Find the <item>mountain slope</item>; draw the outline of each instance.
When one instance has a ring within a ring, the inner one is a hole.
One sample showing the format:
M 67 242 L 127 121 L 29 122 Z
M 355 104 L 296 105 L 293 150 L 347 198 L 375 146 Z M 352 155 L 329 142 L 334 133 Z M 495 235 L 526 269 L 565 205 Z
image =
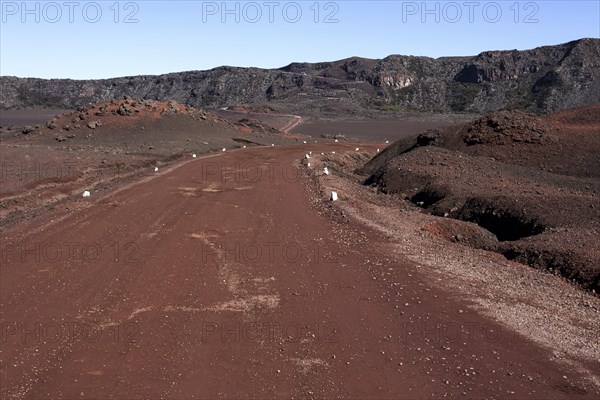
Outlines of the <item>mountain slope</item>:
M 508 108 L 515 108 L 540 113 L 547 113 L 572 107 L 600 102 L 600 39 L 582 39 L 555 46 L 547 46 L 525 51 L 488 51 L 473 57 L 456 57 L 434 58 L 393 55 L 380 60 L 374 60 L 355 57 L 334 62 L 313 63 L 294 63 L 279 69 L 221 67 L 206 71 L 194 71 L 152 76 L 140 76 L 98 80 L 74 80 L 1 77 L 0 108 L 45 107 L 70 108 L 126 96 L 159 100 L 174 100 L 190 106 L 213 108 L 242 104 L 253 105 L 266 105 L 279 111 L 319 115 L 330 113 L 355 114 L 370 110 L 405 111 L 472 112 L 478 113 Z

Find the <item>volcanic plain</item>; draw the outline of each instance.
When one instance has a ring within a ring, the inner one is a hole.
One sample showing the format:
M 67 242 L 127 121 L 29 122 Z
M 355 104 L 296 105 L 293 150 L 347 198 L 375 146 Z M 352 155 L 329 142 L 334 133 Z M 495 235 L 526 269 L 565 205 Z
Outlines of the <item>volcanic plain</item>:
M 600 108 L 591 105 L 541 117 L 518 111 L 502 111 L 480 116 L 452 116 L 385 122 L 317 121 L 264 109 L 238 107 L 208 111 L 170 102 L 124 98 L 60 113 L 42 123 L 36 113 L 9 121 L 10 113 L 3 114 L 0 135 L 2 182 L 0 194 L 1 398 L 350 398 L 371 399 L 434 398 L 597 399 L 600 392 L 600 317 L 599 280 Z

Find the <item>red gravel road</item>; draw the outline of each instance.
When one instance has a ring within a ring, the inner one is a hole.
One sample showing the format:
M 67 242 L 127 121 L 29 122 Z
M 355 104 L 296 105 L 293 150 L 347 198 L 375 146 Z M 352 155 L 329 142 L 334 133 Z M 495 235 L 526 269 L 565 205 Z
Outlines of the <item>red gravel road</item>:
M 90 197 L 91 206 L 55 222 L 31 234 L 18 227 L 2 233 L 1 304 L 1 398 L 205 398 L 327 398 L 382 399 L 459 397 L 464 398 L 594 398 L 598 394 L 584 388 L 582 375 L 550 358 L 551 354 L 471 310 L 454 295 L 428 285 L 429 278 L 404 261 L 389 258 L 379 250 L 385 239 L 352 222 L 339 225 L 310 203 L 314 197 L 292 164 L 310 150 L 319 151 L 345 148 L 338 144 L 237 150 L 189 162 L 101 199 Z

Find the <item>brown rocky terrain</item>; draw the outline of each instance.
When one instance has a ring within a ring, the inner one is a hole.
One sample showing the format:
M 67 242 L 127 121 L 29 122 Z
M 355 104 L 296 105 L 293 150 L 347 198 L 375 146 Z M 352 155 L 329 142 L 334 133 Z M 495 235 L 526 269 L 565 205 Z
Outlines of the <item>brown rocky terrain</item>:
M 3 127 L 14 127 L 44 124 L 56 116 L 65 113 L 71 112 L 73 110 L 47 109 L 23 109 L 21 110 L 0 110 L 0 130 Z
M 353 142 L 284 133 L 294 118 L 254 108 L 238 107 L 227 118 L 179 103 L 124 98 L 66 113 L 38 126 L 1 129 L 2 181 L 0 196 L 0 324 L 3 330 L 0 357 L 0 398 L 351 398 L 372 399 L 425 398 L 484 398 L 597 399 L 600 391 L 599 297 L 561 278 L 526 266 L 538 262 L 544 271 L 555 261 L 556 269 L 592 290 L 597 257 L 598 135 L 597 105 L 542 117 L 512 111 L 489 114 L 467 124 L 435 128 L 388 145 L 385 141 Z M 338 202 L 329 201 L 331 190 L 338 192 Z
M 451 224 L 437 233 L 451 241 L 496 251 L 511 259 L 559 274 L 591 290 L 600 291 L 600 251 L 596 244 L 600 239 L 600 119 L 600 106 L 596 105 L 567 111 L 543 117 L 539 117 L 518 111 L 503 111 L 484 116 L 471 123 L 431 130 L 393 144 L 358 170 L 369 177 L 364 182 L 386 193 L 397 194 L 431 214 L 475 223 L 487 231 L 476 235 L 452 231 Z
M 331 62 L 313 63 L 294 63 L 278 69 L 220 67 L 207 71 L 192 71 L 153 76 L 137 76 L 98 80 L 81 80 L 21 78 L 5 76 L 0 77 L 0 108 L 74 108 L 125 96 L 166 101 L 171 99 L 190 106 L 214 109 L 237 105 L 245 110 L 266 111 L 317 117 L 392 116 L 409 111 L 481 113 L 503 109 L 523 109 L 537 113 L 546 113 L 600 102 L 600 39 L 587 38 L 553 46 L 546 46 L 524 51 L 487 51 L 476 56 L 432 58 L 394 55 L 378 60 L 357 57 Z
M 430 286 L 452 292 L 455 299 L 468 302 L 470 309 L 487 316 L 543 347 L 552 355 L 551 359 L 569 366 L 575 371 L 585 371 L 586 378 L 593 386 L 600 387 L 600 348 L 596 335 L 600 327 L 600 297 L 592 291 L 585 291 L 560 276 L 546 273 L 500 255 L 495 249 L 481 250 L 486 243 L 498 242 L 494 234 L 474 223 L 436 215 L 426 212 L 402 195 L 385 193 L 374 187 L 362 184 L 366 176 L 355 173 L 377 154 L 371 146 L 360 146 L 357 151 L 339 148 L 319 154 L 309 160 L 297 161 L 313 182 L 310 187 L 317 209 L 338 223 L 339 229 L 336 233 L 341 236 L 358 220 L 367 230 L 373 230 L 382 235 L 374 241 L 381 255 L 402 257 L 417 267 L 413 273 L 425 278 L 418 293 L 426 295 Z M 384 274 L 374 274 L 373 279 L 378 281 L 391 292 L 402 293 L 396 289 L 399 285 Z M 426 313 L 415 320 L 434 329 L 427 321 L 433 314 Z M 583 391 L 563 388 L 573 397 L 584 395 Z M 338 202 L 327 201 L 332 191 L 338 194 Z M 438 313 L 448 313 L 447 308 L 435 301 L 438 306 Z M 476 398 L 484 397 L 466 391 L 461 395 Z M 320 171 L 326 166 L 331 173 L 327 176 Z M 523 397 L 544 398 L 539 393 Z M 413 272 L 408 272 L 406 279 L 411 279 Z M 584 244 L 593 245 L 587 237 Z M 413 301 L 421 299 L 417 294 Z
M 444 114 L 422 113 L 405 113 L 394 118 L 387 117 L 374 119 L 370 118 L 335 118 L 327 119 L 323 118 L 317 119 L 312 118 L 303 119 L 303 123 L 294 128 L 291 132 L 316 137 L 327 137 L 332 138 L 341 136 L 347 139 L 357 139 L 367 141 L 394 141 L 405 138 L 429 129 L 469 121 L 476 116 L 468 114 Z
M 6 126 L 0 129 L 1 178 L 0 193 L 0 227 L 34 216 L 43 208 L 69 208 L 63 203 L 73 198 L 79 198 L 84 190 L 103 193 L 113 187 L 154 173 L 155 168 L 162 168 L 177 161 L 191 159 L 193 154 L 200 155 L 236 148 L 298 142 L 301 136 L 285 134 L 265 124 L 233 125 L 217 115 L 174 102 L 164 102 L 123 98 L 63 113 L 40 125 Z M 23 112 L 15 122 L 36 121 L 39 116 Z
M 302 117 L 294 115 L 275 113 L 269 109 L 256 111 L 243 107 L 231 107 L 213 111 L 215 114 L 243 129 L 252 130 L 255 132 L 273 132 L 277 131 L 284 132 L 288 132 L 295 126 L 302 122 Z
M 373 156 L 382 143 L 319 143 L 234 150 L 185 161 L 142 180 L 77 202 L 79 207 L 59 216 L 56 210 L 47 210 L 32 220 L 5 228 L 1 234 L 0 322 L 5 330 L 0 360 L 1 398 L 250 398 L 321 398 L 376 399 L 475 398 L 596 399 L 600 390 L 599 346 L 597 342 L 599 299 L 556 278 L 491 253 L 448 242 L 433 233 L 447 220 L 475 231 L 475 224 L 430 216 L 397 196 L 382 194 L 362 185 L 352 171 Z M 332 188 L 341 194 L 338 202 L 328 201 Z M 248 176 L 251 167 L 271 172 Z M 323 166 L 331 166 L 332 174 L 325 176 L 319 172 Z

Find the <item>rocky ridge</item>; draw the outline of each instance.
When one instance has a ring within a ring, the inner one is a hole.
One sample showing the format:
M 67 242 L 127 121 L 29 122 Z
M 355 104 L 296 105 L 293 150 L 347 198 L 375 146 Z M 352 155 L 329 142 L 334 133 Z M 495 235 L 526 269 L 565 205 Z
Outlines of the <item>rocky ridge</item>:
M 378 60 L 355 57 L 334 62 L 312 63 L 293 63 L 280 69 L 221 67 L 206 71 L 192 71 L 153 76 L 137 76 L 98 80 L 81 80 L 21 78 L 1 76 L 0 108 L 65 108 L 70 109 L 126 96 L 164 101 L 173 100 L 192 107 L 217 108 L 239 105 L 310 116 L 343 115 L 371 116 L 374 112 L 402 112 L 409 111 L 482 113 L 502 109 L 521 109 L 537 113 L 547 113 L 582 105 L 600 103 L 600 39 L 582 39 L 567 43 L 522 51 L 488 51 L 472 57 L 452 57 L 434 58 L 394 55 Z

